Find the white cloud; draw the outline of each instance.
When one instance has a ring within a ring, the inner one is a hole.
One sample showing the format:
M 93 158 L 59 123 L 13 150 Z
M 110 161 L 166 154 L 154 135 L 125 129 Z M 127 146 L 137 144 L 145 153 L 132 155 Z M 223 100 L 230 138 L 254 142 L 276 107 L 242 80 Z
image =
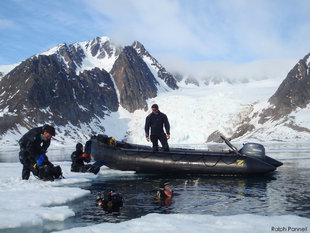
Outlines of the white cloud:
M 153 1 L 132 0 L 128 1 L 114 1 L 98 0 L 89 2 L 92 9 L 105 15 L 113 26 L 108 33 L 127 44 L 135 40 L 139 40 L 153 51 L 163 51 L 192 59 L 203 60 L 232 60 L 236 62 L 241 62 L 249 60 L 287 57 L 291 58 L 295 56 L 307 53 L 310 48 L 305 38 L 310 35 L 309 30 L 305 30 L 310 24 L 310 16 L 304 9 L 310 5 L 305 1 L 266 1 L 246 1 L 242 0 L 220 1 L 167 1 L 163 0 Z M 302 40 L 298 47 L 293 42 L 302 35 Z
M 46 50 L 48 46 L 65 42 L 70 43 L 92 39 L 97 36 L 109 36 L 114 42 L 129 46 L 133 41 L 137 40 L 144 44 L 147 50 L 159 60 L 163 57 L 192 62 L 220 61 L 235 63 L 240 63 L 266 59 L 300 59 L 310 51 L 308 40 L 310 36 L 310 14 L 308 14 L 310 7 L 310 1 L 306 0 L 293 1 L 269 0 L 252 1 L 240 0 L 197 0 L 193 1 L 181 0 L 94 0 L 90 1 L 86 0 L 50 1 L 42 3 L 37 0 L 29 1 L 12 1 L 6 4 L 0 2 L 0 6 L 5 10 L 0 21 L 0 29 L 16 28 L 8 32 L 2 29 L 3 34 L 0 49 L 5 54 L 8 48 L 14 49 L 14 46 L 18 46 L 18 55 L 10 54 L 11 57 L 21 55 L 28 51 L 24 57 Z

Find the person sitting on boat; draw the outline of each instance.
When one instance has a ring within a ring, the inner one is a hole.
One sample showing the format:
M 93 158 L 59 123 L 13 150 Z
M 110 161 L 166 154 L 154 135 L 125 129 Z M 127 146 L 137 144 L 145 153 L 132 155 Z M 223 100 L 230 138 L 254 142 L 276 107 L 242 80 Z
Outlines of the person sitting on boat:
M 89 163 L 91 159 L 91 155 L 83 152 L 83 146 L 81 143 L 77 143 L 76 146 L 76 151 L 74 151 L 71 155 L 72 164 L 71 165 L 71 171 L 74 172 L 81 172 L 83 173 L 88 172 L 96 174 L 99 172 L 100 168 L 100 167 L 89 164 L 86 164 L 85 166 L 84 162 Z
M 97 196 L 97 203 L 100 207 L 106 211 L 113 212 L 119 212 L 120 209 L 123 205 L 123 195 L 114 190 L 110 190 L 109 192 L 104 192 L 104 194 L 98 193 Z
M 151 141 L 153 144 L 153 151 L 158 151 L 158 139 L 161 143 L 163 148 L 163 151 L 169 151 L 168 139 L 170 139 L 170 125 L 167 116 L 163 113 L 159 111 L 159 108 L 157 104 L 153 104 L 151 108 L 152 108 L 152 113 L 146 117 L 145 128 L 146 141 Z M 151 135 L 149 135 L 149 130 L 151 127 Z M 166 133 L 165 135 L 163 128 L 164 127 L 165 127 Z

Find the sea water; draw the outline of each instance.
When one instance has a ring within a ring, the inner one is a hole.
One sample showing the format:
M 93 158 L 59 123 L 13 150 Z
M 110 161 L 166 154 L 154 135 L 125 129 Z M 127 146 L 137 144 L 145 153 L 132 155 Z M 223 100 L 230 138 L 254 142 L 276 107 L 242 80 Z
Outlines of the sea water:
M 45 229 L 66 229 L 79 226 L 87 226 L 104 222 L 117 223 L 141 217 L 151 213 L 172 214 L 192 214 L 224 216 L 243 214 L 251 214 L 267 216 L 294 215 L 310 218 L 310 146 L 303 144 L 282 144 L 266 144 L 266 153 L 271 157 L 283 162 L 283 166 L 279 167 L 274 173 L 263 175 L 243 176 L 199 175 L 192 176 L 188 175 L 169 176 L 155 175 L 147 175 L 124 172 L 119 176 L 111 171 L 111 175 L 99 175 L 93 182 L 77 185 L 83 189 L 90 190 L 90 194 L 67 204 L 74 212 L 76 216 L 67 219 L 61 223 L 46 222 Z M 104 192 L 114 189 L 124 196 L 124 205 L 118 212 L 111 212 L 101 209 L 96 202 L 96 196 L 98 192 Z M 163 179 L 168 181 L 176 194 L 169 204 L 155 199 L 159 184 Z M 68 161 L 73 148 L 49 150 L 48 154 L 51 161 Z M 18 162 L 18 150 L 11 149 L 5 152 L 0 152 L 0 162 Z
M 71 206 L 76 213 L 75 218 L 80 222 L 91 223 L 114 222 L 120 222 L 140 217 L 150 213 L 163 213 L 168 214 L 172 213 L 212 215 L 221 215 L 254 214 L 267 216 L 282 215 L 295 215 L 310 218 L 310 151 L 308 145 L 291 145 L 290 147 L 282 144 L 270 144 L 266 150 L 268 155 L 283 162 L 283 166 L 279 167 L 274 173 L 263 175 L 243 176 L 199 175 L 190 176 L 188 175 L 176 175 L 168 176 L 156 175 L 126 174 L 115 177 L 99 176 L 95 181 L 84 188 L 91 190 L 91 195 L 79 203 L 73 203 Z M 96 193 L 101 192 L 108 191 L 112 189 L 116 190 L 124 196 L 124 204 L 118 213 L 109 213 L 96 206 Z M 154 199 L 160 183 L 163 179 L 169 181 L 174 191 L 177 195 L 174 196 L 171 203 L 165 203 Z

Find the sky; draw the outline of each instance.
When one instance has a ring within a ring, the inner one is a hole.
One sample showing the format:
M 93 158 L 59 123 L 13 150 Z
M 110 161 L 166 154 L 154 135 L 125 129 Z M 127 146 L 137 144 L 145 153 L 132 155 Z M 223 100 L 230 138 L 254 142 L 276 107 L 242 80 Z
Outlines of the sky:
M 120 45 L 130 45 L 136 40 L 140 41 L 153 56 L 162 63 L 175 70 L 179 67 L 193 69 L 197 64 L 203 65 L 207 62 L 242 64 L 254 62 L 282 60 L 295 60 L 296 62 L 310 52 L 309 40 L 310 36 L 310 1 L 306 0 L 219 0 L 215 1 L 211 0 L 150 0 L 146 1 L 142 0 L 48 0 L 44 1 L 36 0 L 1 0 L 0 5 L 0 65 L 7 65 L 19 62 L 31 56 L 42 52 L 56 45 L 64 42 L 68 44 L 90 40 L 98 36 L 107 36 Z

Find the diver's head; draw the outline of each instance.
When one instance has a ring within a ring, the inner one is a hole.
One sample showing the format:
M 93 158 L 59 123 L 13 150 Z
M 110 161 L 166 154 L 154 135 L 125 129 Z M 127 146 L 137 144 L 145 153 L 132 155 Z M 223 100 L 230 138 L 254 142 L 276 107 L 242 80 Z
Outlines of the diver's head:
M 171 198 L 173 193 L 173 191 L 168 181 L 163 181 L 162 183 L 161 181 L 160 188 L 160 192 L 162 197 L 167 197 Z

